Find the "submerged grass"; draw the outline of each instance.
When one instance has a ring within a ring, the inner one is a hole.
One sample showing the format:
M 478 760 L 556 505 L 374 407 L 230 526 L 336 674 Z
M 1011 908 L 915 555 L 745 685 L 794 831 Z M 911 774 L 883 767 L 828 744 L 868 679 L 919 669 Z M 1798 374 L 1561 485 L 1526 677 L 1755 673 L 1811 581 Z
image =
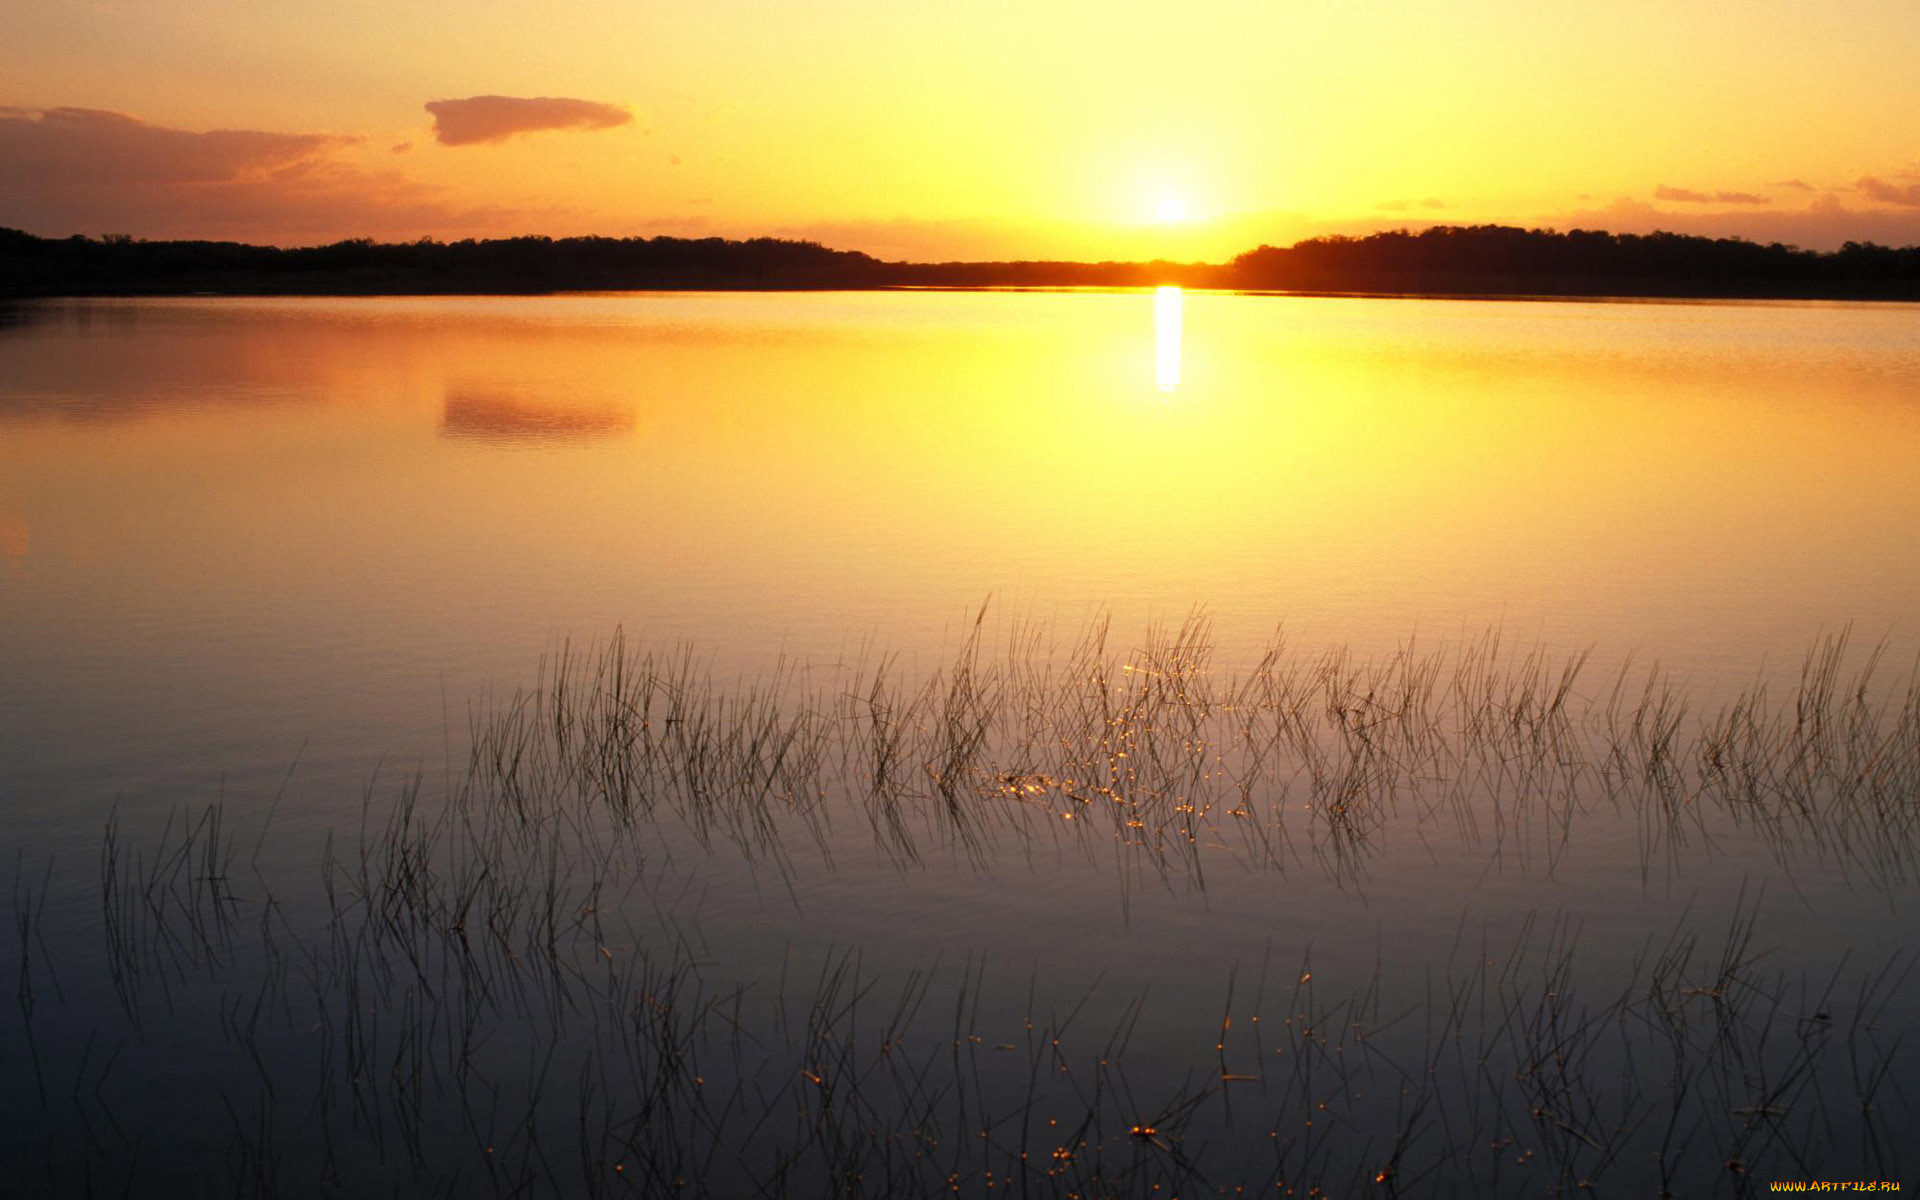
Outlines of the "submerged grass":
M 989 654 L 977 619 L 947 669 L 910 681 L 889 656 L 813 672 L 784 663 L 762 680 L 722 684 L 686 649 L 663 654 L 632 646 L 621 636 L 584 656 L 567 647 L 544 667 L 541 686 L 476 717 L 462 804 L 536 823 L 602 808 L 615 822 L 674 819 L 705 848 L 721 840 L 778 867 L 796 842 L 832 854 L 835 824 L 863 818 L 873 849 L 904 867 L 939 849 L 979 861 L 1040 841 L 1077 840 L 1121 847 L 1155 872 L 1204 884 L 1208 847 L 1228 850 L 1239 862 L 1280 869 L 1311 861 L 1338 876 L 1363 870 L 1373 842 L 1397 823 L 1452 828 L 1466 843 L 1553 863 L 1584 814 L 1630 812 L 1640 820 L 1642 867 L 1719 827 L 1757 831 L 1786 868 L 1803 858 L 1865 871 L 1881 883 L 1908 882 L 1920 784 L 1920 678 L 1882 684 L 1879 651 L 1849 671 L 1846 633 L 1824 640 L 1807 658 L 1796 688 L 1781 702 L 1759 681 L 1708 713 L 1658 665 L 1587 685 L 1588 653 L 1557 660 L 1539 647 L 1514 655 L 1497 633 L 1428 653 L 1409 645 L 1382 660 L 1360 661 L 1344 650 L 1301 656 L 1278 638 L 1244 670 L 1215 670 L 1208 621 L 1197 613 L 1178 625 L 1154 627 L 1136 650 L 1114 653 L 1104 620 L 1062 650 L 1029 625 L 1012 628 L 1005 656 Z
M 1047 849 L 1202 887 L 1219 864 L 1357 878 L 1399 827 L 1553 867 L 1595 813 L 1632 819 L 1643 871 L 1729 829 L 1755 832 L 1776 858 L 1906 883 L 1920 782 L 1920 689 L 1879 682 L 1879 654 L 1850 671 L 1844 635 L 1818 646 L 1783 700 L 1758 683 L 1709 711 L 1658 669 L 1624 669 L 1588 689 L 1588 657 L 1509 652 L 1499 636 L 1372 661 L 1272 646 L 1237 673 L 1215 668 L 1207 620 L 1196 615 L 1117 653 L 1103 621 L 1063 648 L 1018 624 L 999 650 L 976 620 L 947 669 L 913 679 L 885 655 L 818 671 L 784 663 L 761 680 L 722 682 L 690 651 L 562 647 L 536 687 L 474 714 L 466 769 L 444 796 L 368 785 L 357 828 L 330 833 L 305 878 L 243 861 L 220 803 L 136 838 L 109 819 L 87 907 L 49 940 L 45 915 L 78 885 L 22 857 L 15 867 L 16 1015 L 0 1029 L 8 1181 L 45 1194 L 919 1196 L 1746 1194 L 1768 1178 L 1899 1178 L 1899 1130 L 1911 1125 L 1908 956 L 1830 971 L 1763 967 L 1750 901 L 1712 938 L 1681 917 L 1623 971 L 1583 972 L 1575 925 L 1546 917 L 1496 945 L 1468 925 L 1421 979 L 1220 963 L 1222 1002 L 1214 1014 L 1156 1012 L 1146 997 L 1057 996 L 1038 972 L 1021 989 L 989 982 L 984 960 L 870 969 L 856 950 L 800 957 L 773 979 L 705 959 L 700 934 L 680 923 L 665 861 L 726 846 L 793 887 L 798 856 L 870 852 L 903 871 L 940 854 L 981 865 Z

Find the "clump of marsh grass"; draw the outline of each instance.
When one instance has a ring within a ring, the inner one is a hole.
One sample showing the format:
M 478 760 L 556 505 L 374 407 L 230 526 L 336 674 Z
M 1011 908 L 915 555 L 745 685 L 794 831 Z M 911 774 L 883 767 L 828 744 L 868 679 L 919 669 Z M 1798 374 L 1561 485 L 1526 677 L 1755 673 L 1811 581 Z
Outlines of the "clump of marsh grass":
M 689 650 L 646 651 L 618 636 L 598 651 L 563 650 L 543 668 L 541 686 L 475 716 L 464 807 L 534 827 L 598 812 L 616 824 L 670 821 L 704 850 L 724 842 L 783 871 L 796 845 L 827 857 L 847 849 L 846 827 L 865 828 L 871 849 L 904 868 L 942 850 L 980 864 L 999 854 L 1067 844 L 1118 855 L 1162 877 L 1203 884 L 1213 855 L 1273 870 L 1310 862 L 1337 878 L 1359 877 L 1395 831 L 1449 830 L 1464 844 L 1554 867 L 1584 819 L 1627 812 L 1638 822 L 1643 870 L 1692 841 L 1749 830 L 1780 862 L 1836 860 L 1888 884 L 1908 879 L 1920 790 L 1920 690 L 1915 677 L 1883 685 L 1877 651 L 1849 674 L 1846 634 L 1818 645 L 1784 702 L 1758 682 L 1710 713 L 1657 665 L 1637 674 L 1629 664 L 1588 692 L 1589 652 L 1558 659 L 1536 646 L 1516 655 L 1497 631 L 1429 651 L 1409 644 L 1383 659 L 1360 661 L 1343 649 L 1302 655 L 1278 637 L 1245 669 L 1217 668 L 1205 615 L 1150 629 L 1138 647 L 1116 652 L 1103 619 L 1061 650 L 1030 625 L 1014 622 L 1004 656 L 987 652 L 983 612 L 947 668 L 909 680 L 888 655 L 816 670 L 781 662 L 766 678 L 721 683 Z
M 1646 859 L 1749 829 L 1784 863 L 1812 855 L 1885 881 L 1905 879 L 1920 778 L 1920 703 L 1912 680 L 1882 685 L 1877 654 L 1849 675 L 1844 637 L 1821 644 L 1783 701 L 1759 683 L 1710 711 L 1661 671 L 1624 669 L 1589 695 L 1586 657 L 1510 652 L 1498 635 L 1371 660 L 1273 645 L 1239 671 L 1216 665 L 1207 619 L 1198 613 L 1118 651 L 1103 621 L 1063 648 L 1018 624 L 999 654 L 976 619 L 951 667 L 914 679 L 884 654 L 821 670 L 784 663 L 760 679 L 724 681 L 688 650 L 562 647 L 532 689 L 475 711 L 465 774 L 441 797 L 415 778 L 362 795 L 357 827 L 332 832 L 305 879 L 240 862 L 224 803 L 131 835 L 117 814 L 105 824 L 88 916 L 49 938 L 46 914 L 65 886 L 49 867 L 15 861 L 16 1011 L 0 1032 L 8 1128 L 0 1137 L 9 1180 L 36 1192 L 293 1194 L 759 1196 L 1310 1194 L 1511 1195 L 1598 1190 L 1739 1193 L 1761 1177 L 1899 1177 L 1899 1129 L 1910 1123 L 1908 957 L 1816 974 L 1766 963 L 1754 904 L 1742 903 L 1717 940 L 1680 921 L 1621 971 L 1585 970 L 1575 924 L 1532 920 L 1499 944 L 1467 927 L 1423 979 L 1263 965 L 1252 988 L 1223 963 L 1223 1002 L 1210 1013 L 1156 1011 L 1147 996 L 1045 995 L 1037 971 L 1021 1003 L 990 983 L 983 960 L 869 968 L 856 948 L 799 956 L 774 979 L 713 961 L 673 889 L 695 887 L 703 857 L 729 846 L 792 887 L 796 855 L 867 850 L 905 871 L 941 853 L 975 865 L 1055 848 L 1199 886 L 1221 865 L 1357 877 L 1402 829 L 1554 865 L 1589 819 L 1631 816 Z

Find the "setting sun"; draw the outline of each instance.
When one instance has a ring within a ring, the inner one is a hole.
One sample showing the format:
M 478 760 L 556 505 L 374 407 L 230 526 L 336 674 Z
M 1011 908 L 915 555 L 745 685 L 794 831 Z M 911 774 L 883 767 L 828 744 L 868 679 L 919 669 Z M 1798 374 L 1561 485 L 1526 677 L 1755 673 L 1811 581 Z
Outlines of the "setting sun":
M 11 0 L 0 45 L 0 824 L 11 865 L 13 1015 L 0 1019 L 0 1182 L 19 1197 L 1033 1197 L 1405 1196 L 1692 1195 L 1900 1187 L 1899 1130 L 1919 1125 L 1920 776 L 1920 0 L 1417 2 L 725 0 Z
M 1734 21 L 1700 5 L 1546 6 L 1502 0 L 1449 9 L 1384 0 L 1305 8 L 1199 2 L 1168 21 L 1163 5 L 1119 4 L 1098 12 L 1059 0 L 970 11 L 847 0 L 805 6 L 672 1 L 488 8 L 485 19 L 445 0 L 402 6 L 356 0 L 325 6 L 197 0 L 190 4 L 15 4 L 0 60 L 0 224 L 44 236 L 112 233 L 299 244 L 366 235 L 380 240 L 584 234 L 803 238 L 896 259 L 1104 258 L 1165 251 L 1151 226 L 1182 226 L 1178 252 L 1218 260 L 1261 244 L 1438 222 L 1737 235 L 1814 247 L 1920 241 L 1920 194 L 1910 131 L 1920 114 L 1914 7 L 1891 0 L 1848 0 L 1836 16 L 1782 0 L 1757 0 Z
M 1185 199 L 1177 196 L 1167 196 L 1157 202 L 1154 211 L 1154 218 L 1157 223 L 1166 224 L 1181 224 L 1192 220 L 1191 211 Z

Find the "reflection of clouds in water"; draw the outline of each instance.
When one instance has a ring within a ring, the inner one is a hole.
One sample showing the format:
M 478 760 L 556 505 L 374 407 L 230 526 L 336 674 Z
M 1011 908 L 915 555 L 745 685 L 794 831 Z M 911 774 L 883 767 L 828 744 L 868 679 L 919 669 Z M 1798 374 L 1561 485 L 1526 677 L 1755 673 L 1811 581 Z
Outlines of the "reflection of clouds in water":
M 8 514 L 0 514 L 0 560 L 22 560 L 28 556 L 30 548 L 30 530 L 24 518 Z
M 449 391 L 445 397 L 440 431 L 444 436 L 508 443 L 542 441 L 585 441 L 619 436 L 632 432 L 635 418 L 631 409 L 606 405 L 552 404 L 478 392 Z

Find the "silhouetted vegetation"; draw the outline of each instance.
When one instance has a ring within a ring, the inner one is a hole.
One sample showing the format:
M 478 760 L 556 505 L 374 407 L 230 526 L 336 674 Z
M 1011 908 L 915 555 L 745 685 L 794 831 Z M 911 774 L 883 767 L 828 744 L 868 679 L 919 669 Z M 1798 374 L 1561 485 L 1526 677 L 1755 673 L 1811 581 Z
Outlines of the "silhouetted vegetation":
M 1646 235 L 1443 226 L 1423 230 L 1310 239 L 1285 248 L 1262 246 L 1223 264 L 1155 262 L 886 262 L 860 252 L 783 239 L 540 237 L 395 244 L 359 239 L 293 250 L 228 242 L 138 240 L 128 237 L 47 239 L 0 229 L 0 294 L 38 295 L 223 293 L 264 294 L 533 293 L 568 290 L 673 289 L 791 290 L 908 287 L 1192 286 L 1260 290 L 1396 294 L 1583 295 L 1920 299 L 1920 249 L 1852 243 L 1835 252 L 1661 233 Z
M 1713 239 L 1660 232 L 1644 235 L 1578 230 L 1565 233 L 1498 226 L 1437 226 L 1418 233 L 1394 230 L 1363 237 L 1314 238 L 1286 248 L 1264 246 L 1236 257 L 1223 272 L 1235 287 L 1310 291 L 1389 293 L 1583 295 L 1920 299 L 1920 246 L 1901 249 L 1851 242 L 1831 253 L 1732 238 Z
M 0 290 L 42 294 L 225 292 L 362 294 L 511 292 L 635 288 L 769 288 L 875 287 L 887 284 L 886 265 L 862 253 L 833 251 L 811 243 L 775 240 L 552 238 L 543 237 L 394 244 L 357 239 L 316 247 L 285 249 L 229 242 L 143 241 L 119 237 L 47 240 L 10 230 L 0 233 Z

